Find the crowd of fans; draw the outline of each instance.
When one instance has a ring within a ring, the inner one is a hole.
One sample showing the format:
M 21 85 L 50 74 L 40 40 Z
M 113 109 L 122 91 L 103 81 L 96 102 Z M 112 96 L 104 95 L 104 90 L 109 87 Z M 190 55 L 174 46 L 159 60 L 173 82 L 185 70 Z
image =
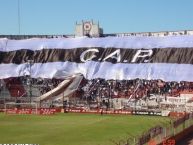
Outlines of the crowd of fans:
M 34 79 L 34 78 L 30 80 L 29 78 L 25 84 L 29 85 L 27 86 L 32 85 L 30 86 L 35 87 L 39 89 L 40 93 L 40 95 L 41 95 L 49 91 L 58 86 L 58 84 L 62 82 L 64 80 L 58 79 L 40 79 L 42 78 L 38 79 Z
M 95 100 L 98 98 L 130 98 L 132 97 L 136 99 L 145 97 L 149 97 L 152 93 L 153 94 L 168 96 L 178 96 L 180 92 L 185 91 L 189 91 L 189 92 L 193 91 L 193 82 L 165 82 L 161 80 L 144 80 L 140 79 L 128 80 L 110 80 L 98 79 L 88 80 L 84 79 L 80 85 L 78 89 L 79 95 L 80 99 Z M 0 81 L 0 93 L 4 88 L 5 86 L 10 87 L 16 85 L 25 85 L 28 87 L 35 87 L 39 89 L 40 95 L 41 95 L 51 90 L 57 86 L 57 85 L 63 81 L 62 79 L 40 79 L 42 78 L 37 79 L 25 77 L 20 77 L 16 78 L 12 78 L 10 83 L 5 84 L 5 82 L 9 82 L 7 81 Z
M 60 79 L 40 79 L 42 78 L 37 79 L 28 77 L 19 77 L 15 78 L 10 78 L 2 80 L 0 80 L 0 94 L 6 87 L 9 91 L 13 91 L 17 92 L 18 96 L 16 97 L 19 97 L 23 95 L 23 92 L 21 95 L 21 87 L 18 86 L 22 86 L 26 89 L 26 96 L 27 94 L 27 90 L 30 90 L 30 86 L 33 90 L 33 88 L 38 88 L 39 92 L 40 92 L 39 95 L 41 95 L 51 90 L 57 86 L 62 80 Z M 33 96 L 33 91 L 32 94 Z
M 91 109 L 92 108 L 112 108 L 114 103 L 113 101 L 119 100 L 116 98 L 126 98 L 123 100 L 129 100 L 131 99 L 130 103 L 134 102 L 135 106 L 132 107 L 137 108 L 135 102 L 140 102 L 142 100 L 146 102 L 146 103 L 150 100 L 151 96 L 164 96 L 164 98 L 168 96 L 179 96 L 181 92 L 187 91 L 193 93 L 193 82 L 165 82 L 161 80 L 145 80 L 141 79 L 127 80 L 110 80 L 98 79 L 88 80 L 84 78 L 80 84 L 75 94 L 71 95 L 71 99 L 69 99 L 67 104 L 71 106 L 79 108 L 83 108 L 87 107 Z M 10 96 L 12 95 L 10 92 L 11 90 L 16 92 L 16 97 L 14 96 L 10 97 L 6 97 L 6 101 L 15 101 L 19 100 L 24 102 L 28 100 L 31 96 L 34 97 L 38 97 L 53 89 L 59 85 L 63 80 L 61 79 L 44 79 L 40 78 L 36 79 L 27 77 L 20 77 L 18 78 L 10 78 L 6 80 L 0 80 L 0 100 L 2 105 L 5 100 L 5 92 L 9 92 L 6 94 Z M 46 100 L 45 104 L 58 104 L 62 105 L 64 103 L 63 100 Z M 131 107 L 132 105 L 125 102 L 121 102 L 121 106 L 127 107 Z M 25 92 L 17 89 L 24 87 Z M 32 90 L 30 95 L 30 88 L 33 89 Z M 17 87 L 15 86 L 22 86 L 23 87 Z
M 80 92 L 81 91 L 83 95 L 81 96 L 84 98 L 94 99 L 98 97 L 103 98 L 107 97 L 112 98 L 128 98 L 132 97 L 137 99 L 139 98 L 148 97 L 152 94 L 168 96 L 178 96 L 180 92 L 185 91 L 189 91 L 189 92 L 193 91 L 193 82 L 165 82 L 161 80 L 143 80 L 139 79 L 131 80 L 120 80 L 122 81 L 116 80 L 115 80 L 93 79 L 95 80 L 84 80 L 84 84 L 83 82 L 79 87 Z

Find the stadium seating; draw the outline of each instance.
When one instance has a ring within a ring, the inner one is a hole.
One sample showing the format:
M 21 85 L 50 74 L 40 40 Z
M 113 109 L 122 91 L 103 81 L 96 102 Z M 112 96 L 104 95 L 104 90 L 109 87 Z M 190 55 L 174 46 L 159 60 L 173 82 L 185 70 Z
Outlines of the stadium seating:
M 21 97 L 25 95 L 26 94 L 26 90 L 24 88 L 24 86 L 23 86 L 21 81 L 17 78 L 7 78 L 9 79 L 4 79 L 5 85 L 6 83 L 6 88 L 8 89 L 11 96 L 12 97 Z

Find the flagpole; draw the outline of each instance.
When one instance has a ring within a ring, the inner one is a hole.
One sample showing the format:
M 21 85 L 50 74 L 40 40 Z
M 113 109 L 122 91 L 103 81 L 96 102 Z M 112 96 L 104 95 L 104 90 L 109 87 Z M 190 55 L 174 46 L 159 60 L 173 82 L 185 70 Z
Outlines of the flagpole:
M 18 0 L 18 33 L 20 36 L 20 0 Z

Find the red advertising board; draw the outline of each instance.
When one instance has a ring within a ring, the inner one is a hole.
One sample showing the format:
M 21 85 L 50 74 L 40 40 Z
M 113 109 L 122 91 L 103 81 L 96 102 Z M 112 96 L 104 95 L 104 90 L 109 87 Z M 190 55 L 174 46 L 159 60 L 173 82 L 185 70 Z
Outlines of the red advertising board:
M 104 110 L 100 109 L 92 110 L 79 109 L 75 108 L 68 108 L 70 109 L 66 109 L 66 112 L 81 113 L 88 113 L 103 114 L 123 114 L 128 115 L 126 114 L 130 115 L 131 113 L 131 111 L 117 110 Z
M 33 114 L 46 115 L 50 115 L 55 114 L 56 110 L 54 109 L 46 109 L 48 108 L 44 109 L 46 108 L 36 109 L 20 109 L 14 108 L 16 109 L 6 109 L 6 112 L 4 113 L 9 114 Z

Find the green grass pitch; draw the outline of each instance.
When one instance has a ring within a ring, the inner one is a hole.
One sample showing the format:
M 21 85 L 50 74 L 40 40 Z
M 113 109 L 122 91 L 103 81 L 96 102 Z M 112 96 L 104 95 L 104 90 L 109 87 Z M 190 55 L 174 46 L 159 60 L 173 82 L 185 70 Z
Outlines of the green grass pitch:
M 0 116 L 0 144 L 5 143 L 12 143 L 16 144 L 21 143 L 32 143 L 42 145 L 111 145 L 115 144 L 112 141 L 126 140 L 130 135 L 139 135 L 151 128 L 159 124 L 165 125 L 169 122 L 169 118 L 162 117 L 148 116 L 143 116 L 121 115 L 114 115 L 84 114 L 68 113 L 62 114 L 58 114 L 49 116 L 29 115 L 8 115 L 1 113 Z

